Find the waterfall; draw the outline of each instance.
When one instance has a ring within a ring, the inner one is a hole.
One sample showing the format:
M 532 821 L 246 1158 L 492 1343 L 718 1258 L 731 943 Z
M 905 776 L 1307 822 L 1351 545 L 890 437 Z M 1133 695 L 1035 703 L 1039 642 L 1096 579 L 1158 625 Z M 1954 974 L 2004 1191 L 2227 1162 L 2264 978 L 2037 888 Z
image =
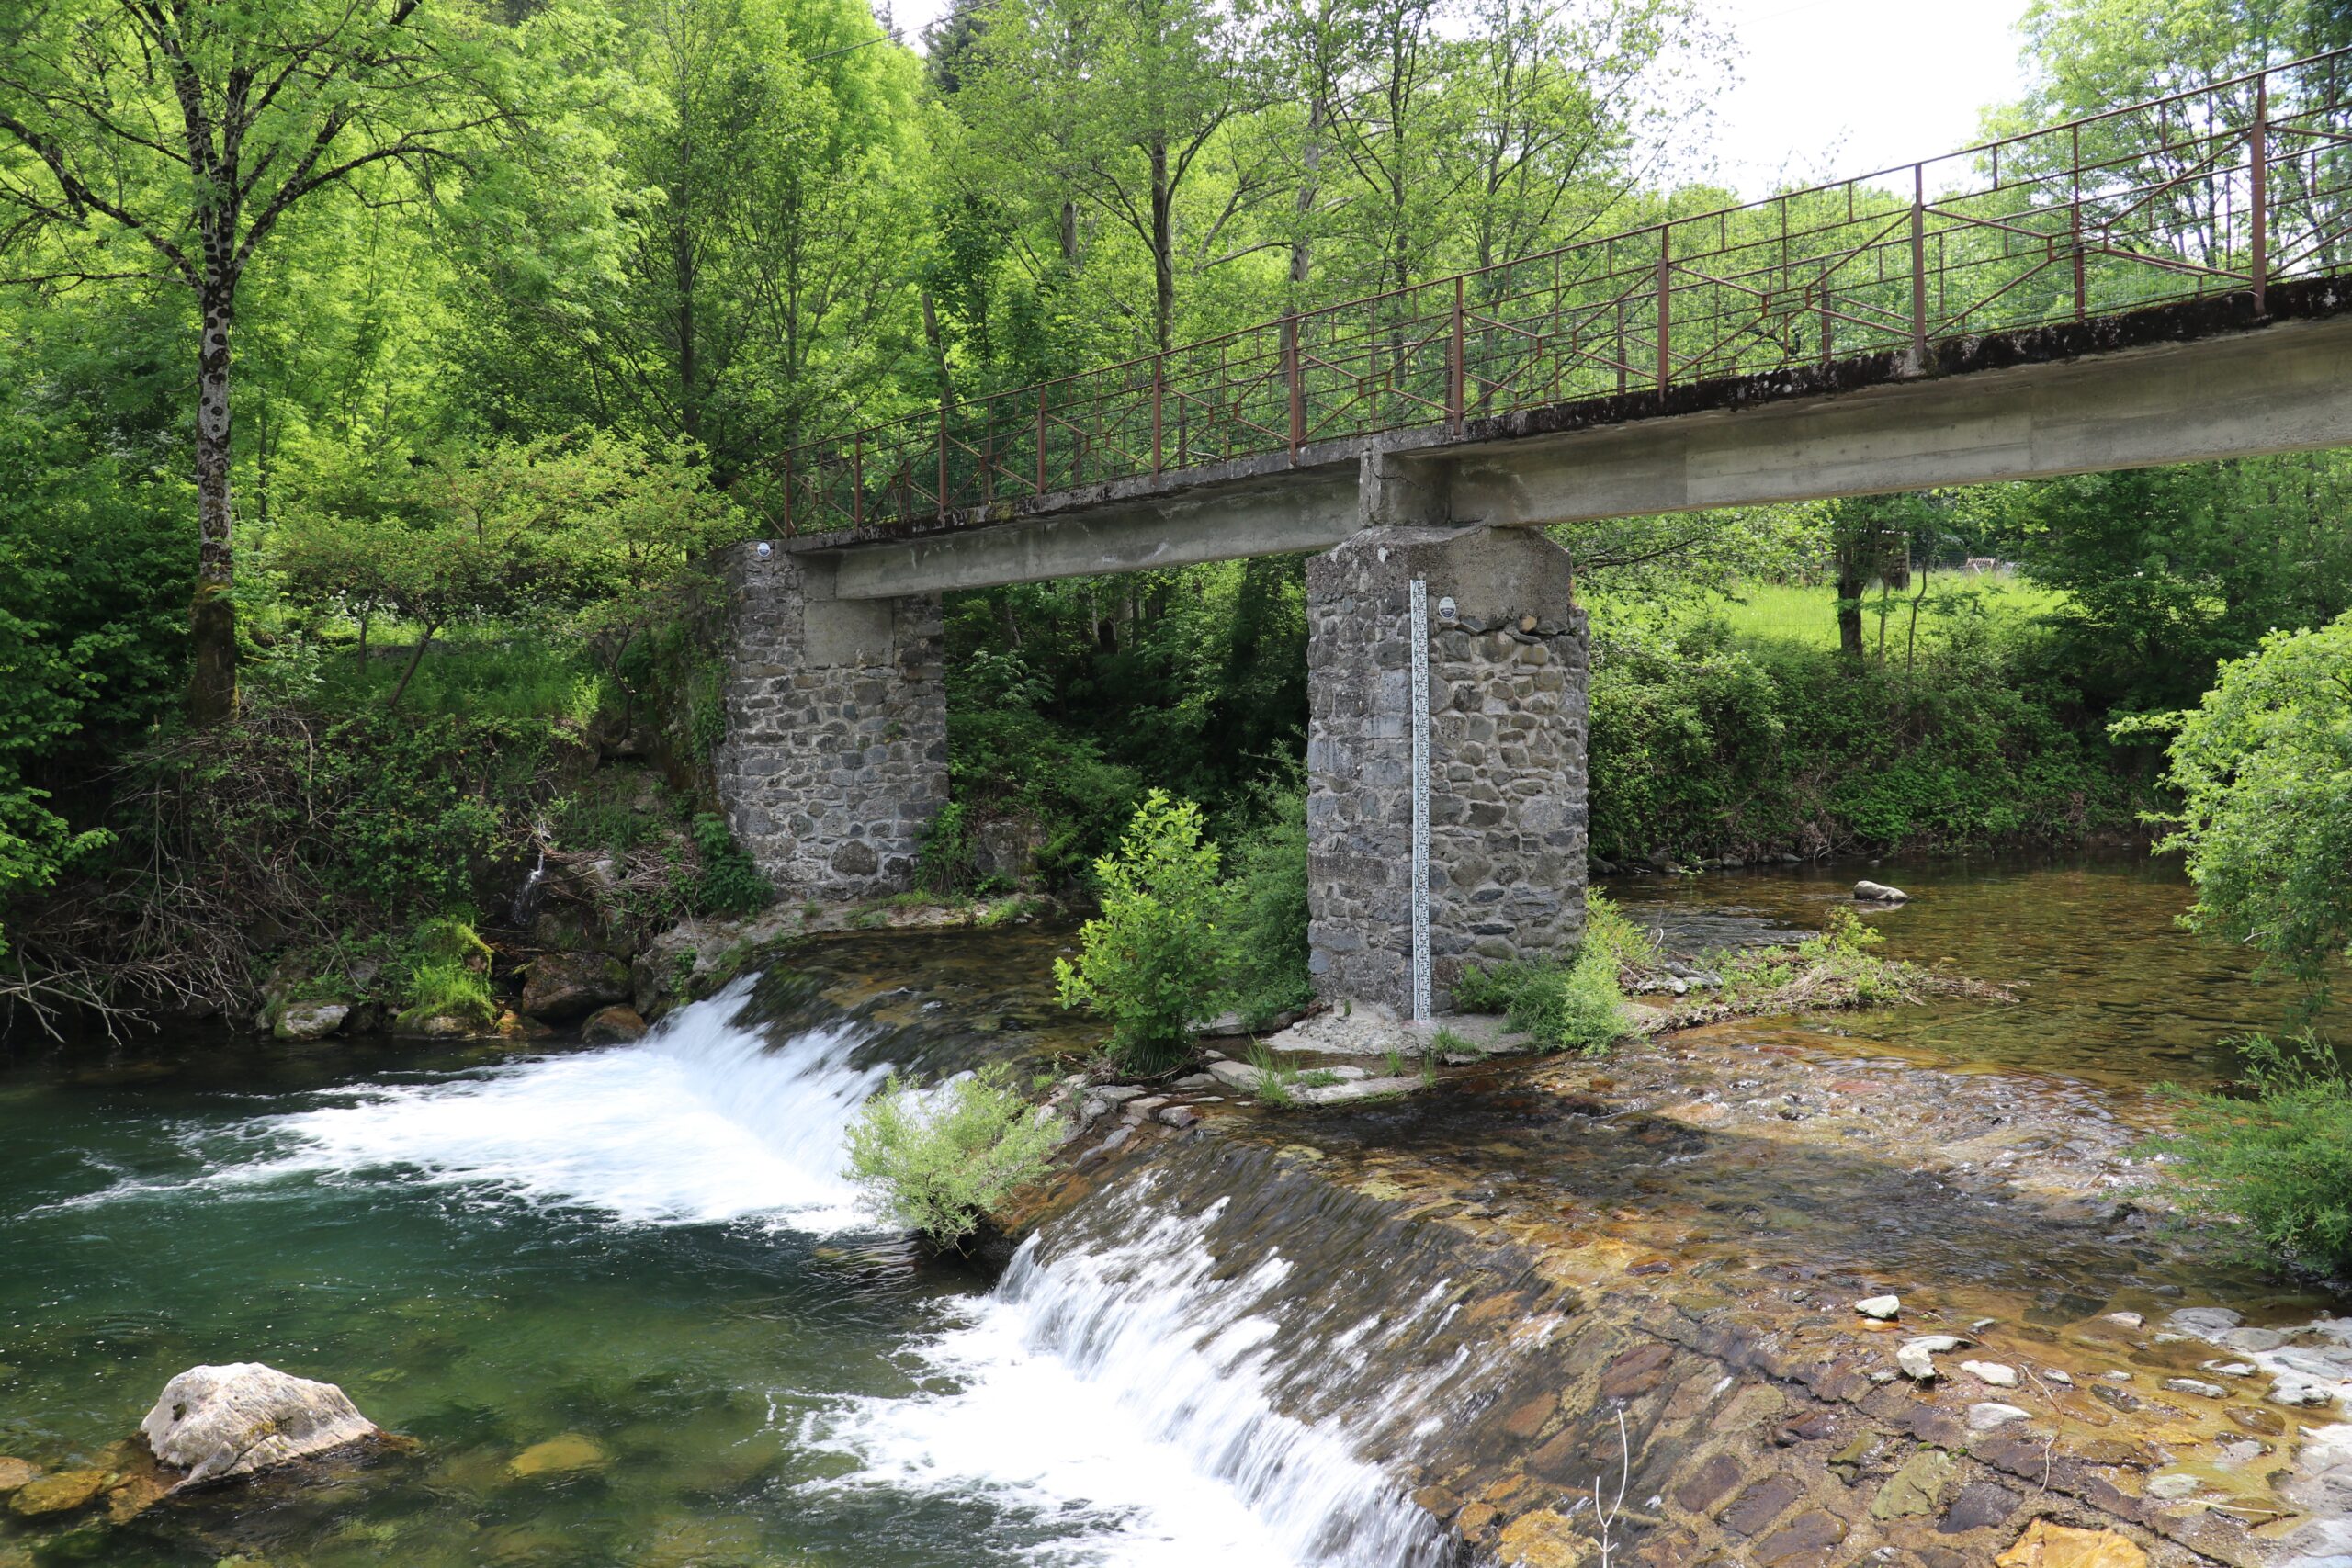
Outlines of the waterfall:
M 1351 1331 L 1298 1287 L 1282 1235 L 1211 1236 L 1225 1200 L 1177 1194 L 1147 1171 L 1097 1193 L 1044 1245 L 1033 1236 L 992 1292 L 936 1300 L 937 1327 L 899 1350 L 916 1389 L 903 1397 L 826 1397 L 811 1414 L 780 1417 L 808 1446 L 844 1459 L 809 1487 L 989 1499 L 1030 1560 L 1061 1568 L 1225 1563 L 1234 1568 L 1433 1568 L 1452 1561 L 1445 1534 L 1366 1453 L 1408 1450 L 1415 1428 L 1396 1426 L 1400 1412 L 1426 1413 L 1453 1365 L 1380 1380 L 1371 1426 L 1351 1421 L 1361 1401 L 1319 1399 L 1294 1379 L 1361 1388 L 1381 1344 L 1409 1338 L 1440 1295 L 1420 1274 L 1404 1301 L 1374 1299 Z M 844 1021 L 803 1030 L 778 1043 L 742 1016 L 750 981 L 673 1014 L 641 1043 L 515 1059 L 478 1072 L 340 1090 L 312 1107 L 248 1124 L 244 1154 L 209 1179 L 227 1182 L 386 1175 L 656 1225 L 748 1222 L 819 1234 L 872 1224 L 839 1171 L 846 1126 L 889 1068 L 873 1056 L 903 1044 Z
M 1310 1426 L 1278 1408 L 1286 1382 L 1363 1371 L 1366 1336 L 1404 1337 L 1416 1314 L 1305 1346 L 1287 1340 L 1278 1321 L 1294 1269 L 1278 1251 L 1238 1270 L 1220 1266 L 1207 1237 L 1223 1201 L 1187 1213 L 1147 1174 L 1097 1198 L 1122 1239 L 1065 1249 L 1048 1260 L 1033 1235 L 989 1298 L 963 1304 L 963 1318 L 914 1353 L 926 1392 L 906 1399 L 871 1400 L 808 1420 L 805 1439 L 854 1455 L 863 1468 L 839 1483 L 985 1492 L 1040 1509 L 1076 1495 L 1093 1530 L 1081 1551 L 1047 1560 L 1141 1566 L 1216 1561 L 1237 1565 L 1427 1568 L 1453 1561 L 1450 1540 L 1358 1447 L 1369 1437 L 1340 1421 Z M 1432 1389 L 1394 1389 L 1409 1402 Z

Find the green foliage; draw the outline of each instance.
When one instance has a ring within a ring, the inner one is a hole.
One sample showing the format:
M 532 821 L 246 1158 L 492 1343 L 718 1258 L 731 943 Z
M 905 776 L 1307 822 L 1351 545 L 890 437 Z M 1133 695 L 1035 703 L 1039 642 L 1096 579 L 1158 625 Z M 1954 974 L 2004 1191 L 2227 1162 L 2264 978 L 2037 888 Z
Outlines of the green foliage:
M 2308 1035 L 2281 1041 L 2258 1036 L 2239 1043 L 2254 1099 L 2169 1089 L 2177 1106 L 2175 1134 L 2153 1141 L 2152 1149 L 2167 1156 L 2187 1211 L 2194 1218 L 2241 1222 L 2254 1247 L 2278 1264 L 2320 1269 L 2340 1278 L 2352 1273 L 2352 1080 L 2333 1050 Z
M 2352 947 L 2352 614 L 2315 631 L 2273 633 L 2254 654 L 2223 665 L 2218 685 L 2184 719 L 2170 751 L 2170 781 L 2182 797 L 2176 828 L 2157 847 L 2182 850 L 2199 897 L 2187 919 L 2194 928 L 2256 949 L 2268 962 L 2324 995 L 2333 970 Z
M 699 863 L 693 897 L 698 912 L 738 916 L 754 913 L 767 907 L 775 898 L 774 888 L 749 855 L 735 840 L 724 819 L 713 814 L 696 814 L 690 829 Z
M 402 1023 L 414 1024 L 437 1016 L 453 1016 L 480 1026 L 494 1022 L 500 1012 L 490 990 L 489 971 L 491 950 L 469 921 L 453 916 L 432 917 L 419 925 L 408 943 L 401 961 L 403 1004 L 400 1016 Z
M 1566 964 L 1538 960 L 1467 966 L 1453 988 L 1456 1005 L 1472 1012 L 1504 1012 L 1511 1028 L 1527 1034 L 1545 1050 L 1574 1050 L 1598 1056 L 1634 1032 L 1624 1010 L 1621 976 L 1623 971 L 1655 963 L 1656 952 L 1649 939 L 1600 894 L 1589 892 L 1586 898 L 1586 930 L 1574 959 Z
M 1303 773 L 1295 772 L 1261 788 L 1252 805 L 1260 819 L 1236 841 L 1230 859 L 1224 924 L 1229 947 L 1227 982 L 1232 1005 L 1248 1027 L 1258 1028 L 1277 1015 L 1305 1005 L 1315 995 L 1308 967 L 1307 842 Z
M 1637 861 L 1662 848 L 1692 855 L 1781 846 L 1885 849 L 2040 840 L 2067 840 L 2132 822 L 2132 793 L 2116 751 L 2087 722 L 2078 698 L 2044 671 L 2043 650 L 2028 640 L 2000 640 L 1957 627 L 1910 671 L 1854 662 L 1829 651 L 1738 640 L 1703 621 L 1659 638 L 1605 637 L 1596 655 L 1591 684 L 1591 840 L 1597 854 Z
M 1878 955 L 1883 936 L 1847 906 L 1833 906 L 1826 915 L 1823 930 L 1788 948 L 1755 949 L 1715 954 L 1710 964 L 1724 978 L 1719 998 L 1728 1006 L 1747 1011 L 1784 1012 L 1915 1002 L 1932 987 L 1929 975 L 1917 966 Z
M 1057 1139 L 1057 1124 L 1041 1117 L 1012 1084 L 1010 1068 L 994 1063 L 926 1091 L 894 1073 L 849 1129 L 847 1172 L 892 1222 L 920 1233 L 938 1246 L 957 1247 L 1012 1190 L 1042 1179 Z
M 1220 989 L 1216 977 L 1227 955 L 1219 923 L 1218 847 L 1204 839 L 1199 807 L 1153 789 L 1136 813 L 1116 853 L 1095 862 L 1102 913 L 1081 928 L 1080 960 L 1056 960 L 1058 997 L 1065 1007 L 1086 1005 L 1111 1021 L 1111 1053 L 1127 1070 L 1153 1074 L 1178 1064 L 1189 1049 L 1193 1028 L 1209 1016 Z

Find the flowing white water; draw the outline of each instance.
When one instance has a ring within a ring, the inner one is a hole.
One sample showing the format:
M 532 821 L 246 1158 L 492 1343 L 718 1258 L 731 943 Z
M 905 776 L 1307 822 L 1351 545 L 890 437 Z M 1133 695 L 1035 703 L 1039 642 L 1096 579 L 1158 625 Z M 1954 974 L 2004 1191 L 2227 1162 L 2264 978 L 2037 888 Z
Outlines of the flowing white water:
M 907 1350 L 925 1391 L 905 1398 L 837 1402 L 804 1423 L 803 1440 L 854 1458 L 856 1472 L 821 1485 L 988 1497 L 1002 1506 L 1039 1563 L 1148 1568 L 1215 1560 L 1225 1568 L 1413 1568 L 1442 1561 L 1435 1526 L 1344 1438 L 1279 1413 L 1271 1316 L 1290 1266 L 1276 1254 L 1224 1279 L 1204 1240 L 1217 1209 L 1186 1217 L 1153 1197 L 1148 1179 L 1123 1194 L 1118 1243 L 1043 1260 L 1033 1239 L 990 1296 L 945 1303 L 946 1328 Z M 777 1047 L 738 1020 L 749 981 L 681 1011 L 638 1044 L 520 1060 L 476 1076 L 363 1089 L 326 1105 L 259 1122 L 250 1130 L 271 1152 L 210 1179 L 243 1183 L 301 1175 L 337 1179 L 399 1179 L 469 1187 L 653 1224 L 760 1220 L 820 1233 L 869 1224 L 840 1172 L 846 1125 L 888 1068 L 851 1066 L 852 1028 L 809 1030 Z M 1358 1359 L 1352 1342 L 1322 1348 L 1337 1363 Z
M 1135 1222 L 1117 1245 L 1041 1260 L 1035 1237 L 1023 1246 L 996 1292 L 917 1353 L 927 1382 L 946 1382 L 950 1391 L 867 1402 L 808 1419 L 804 1438 L 856 1455 L 864 1468 L 842 1483 L 984 1493 L 1047 1515 L 1080 1497 L 1091 1539 L 1039 1551 L 1042 1561 L 1118 1564 L 1125 1568 L 1214 1561 L 1246 1568 L 1330 1563 L 1353 1568 L 1417 1568 L 1446 1560 L 1435 1524 L 1341 1435 L 1310 1427 L 1276 1410 L 1272 1394 L 1283 1372 L 1270 1309 L 1291 1269 L 1277 1254 L 1225 1279 L 1204 1240 L 1218 1208 L 1183 1216 L 1141 1190 L 1123 1197 Z
M 352 1100 L 265 1121 L 257 1126 L 281 1152 L 231 1173 L 244 1181 L 307 1172 L 342 1176 L 401 1168 L 434 1184 L 483 1186 L 546 1203 L 586 1207 L 630 1223 L 710 1223 L 758 1217 L 821 1234 L 868 1224 L 841 1170 L 844 1129 L 888 1067 L 854 1068 L 846 1060 L 856 1035 L 847 1025 L 809 1031 L 772 1050 L 760 1031 L 737 1021 L 750 981 L 674 1013 L 643 1042 L 607 1050 L 526 1059 L 475 1077 L 361 1089 Z

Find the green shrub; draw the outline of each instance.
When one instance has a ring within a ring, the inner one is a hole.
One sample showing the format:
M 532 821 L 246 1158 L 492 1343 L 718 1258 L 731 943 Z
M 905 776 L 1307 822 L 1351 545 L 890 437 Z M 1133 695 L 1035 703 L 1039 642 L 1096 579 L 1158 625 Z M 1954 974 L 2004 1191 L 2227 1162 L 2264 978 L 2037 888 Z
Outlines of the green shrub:
M 1065 1007 L 1088 1005 L 1112 1022 L 1111 1050 L 1125 1070 L 1155 1073 L 1179 1063 L 1189 1049 L 1193 1029 L 1206 1019 L 1221 988 L 1216 978 L 1226 958 L 1218 925 L 1220 851 L 1203 838 L 1199 808 L 1154 789 L 1136 811 L 1116 853 L 1095 861 L 1102 913 L 1082 926 L 1079 961 L 1056 960 L 1058 997 Z
M 693 818 L 691 829 L 700 867 L 694 884 L 694 900 L 698 912 L 726 915 L 750 915 L 766 908 L 775 897 L 773 886 L 734 839 L 723 818 L 705 812 Z
M 1058 1137 L 1055 1123 L 1042 1120 L 1012 1084 L 1010 1068 L 995 1063 L 927 1091 L 894 1075 L 865 1106 L 849 1131 L 847 1172 L 892 1222 L 918 1232 L 941 1247 L 957 1247 L 1013 1190 L 1042 1179 Z
M 2217 686 L 2188 715 L 2171 749 L 2170 780 L 2183 795 L 2176 829 L 2157 848 L 2181 850 L 2199 895 L 2187 920 L 2198 930 L 2255 949 L 2269 964 L 2322 995 L 2352 948 L 2352 614 L 2317 630 L 2269 635 L 2253 655 L 2223 664 Z
M 1454 1004 L 1467 1011 L 1505 1013 L 1510 1027 L 1528 1035 L 1543 1048 L 1600 1055 L 1633 1032 L 1623 1006 L 1620 977 L 1623 970 L 1655 962 L 1655 949 L 1649 939 L 1600 894 L 1587 892 L 1586 931 L 1574 959 L 1566 964 L 1543 960 L 1501 963 L 1490 967 L 1469 965 L 1453 987 Z
M 411 939 L 403 966 L 405 1004 L 400 1016 L 402 1022 L 413 1024 L 435 1016 L 453 1016 L 479 1025 L 494 1022 L 500 1012 L 490 987 L 489 966 L 492 952 L 469 922 L 453 917 L 439 917 L 422 922 Z
M 2179 1106 L 2176 1135 L 2153 1141 L 2150 1148 L 2169 1156 L 2185 1208 L 2193 1217 L 2239 1221 L 2254 1248 L 2278 1264 L 2319 1269 L 2338 1277 L 2352 1273 L 2352 1082 L 2333 1050 L 2308 1035 L 2279 1041 L 2259 1036 L 2240 1043 L 2254 1100 L 2167 1089 Z
M 1314 995 L 1308 970 L 1307 843 L 1304 781 L 1295 771 L 1287 780 L 1262 789 L 1255 803 L 1263 815 L 1259 825 L 1240 837 L 1235 845 L 1227 888 L 1226 925 L 1229 944 L 1227 983 L 1232 1005 L 1249 1027 L 1261 1027 L 1276 1015 L 1305 1005 Z

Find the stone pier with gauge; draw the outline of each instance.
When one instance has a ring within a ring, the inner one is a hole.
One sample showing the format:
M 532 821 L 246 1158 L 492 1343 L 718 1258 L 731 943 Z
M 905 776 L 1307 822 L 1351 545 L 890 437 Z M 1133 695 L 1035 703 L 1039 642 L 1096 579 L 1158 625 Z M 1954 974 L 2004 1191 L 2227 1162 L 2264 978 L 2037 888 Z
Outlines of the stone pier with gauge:
M 1308 827 L 1311 968 L 1321 996 L 1385 1004 L 1405 1016 L 1450 1010 L 1450 994 L 1466 962 L 1567 956 L 1582 933 L 1587 854 L 1588 626 L 1573 602 L 1569 556 L 1538 532 L 1395 522 L 1382 517 L 1307 563 L 1310 694 Z M 1417 839 L 1425 917 L 1415 920 Z M 1425 647 L 1425 673 L 1416 682 L 1415 639 Z

